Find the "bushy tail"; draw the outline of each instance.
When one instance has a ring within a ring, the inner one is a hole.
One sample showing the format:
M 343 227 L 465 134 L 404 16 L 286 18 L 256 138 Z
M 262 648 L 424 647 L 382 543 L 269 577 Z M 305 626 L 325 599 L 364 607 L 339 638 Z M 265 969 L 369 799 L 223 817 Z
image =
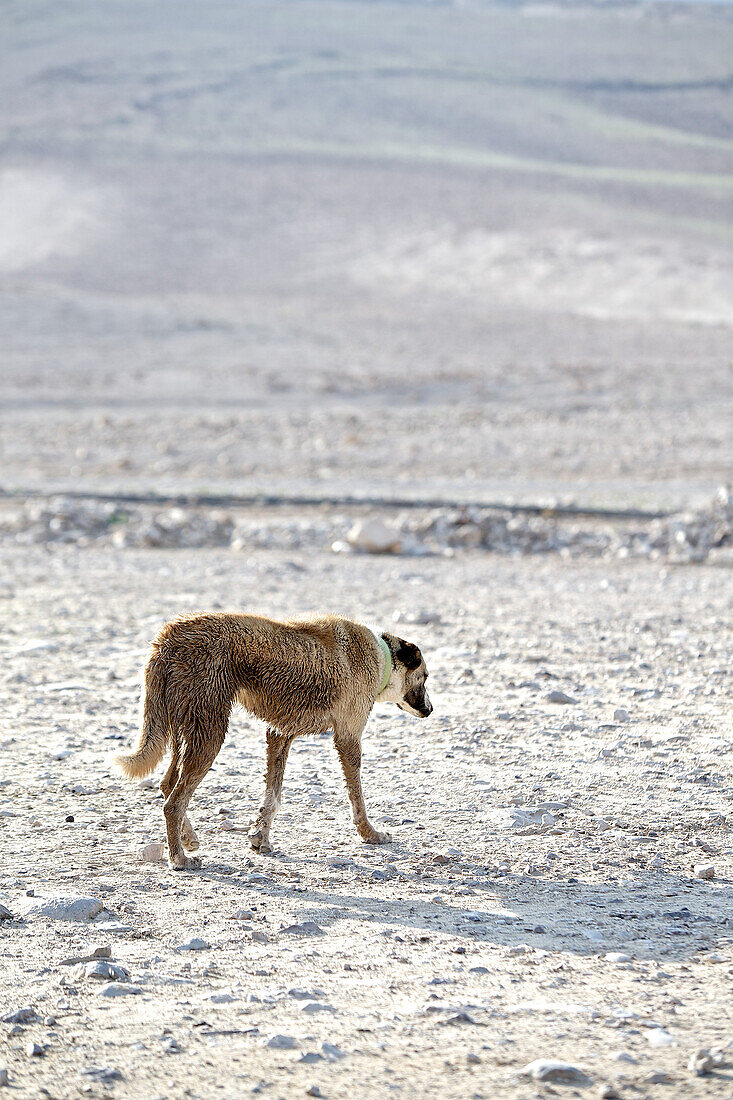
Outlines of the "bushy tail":
M 132 753 L 117 756 L 116 761 L 128 778 L 141 778 L 152 772 L 165 754 L 169 738 L 170 727 L 165 694 L 165 661 L 155 649 L 145 668 L 144 690 L 142 702 L 142 719 L 141 730 L 136 750 Z

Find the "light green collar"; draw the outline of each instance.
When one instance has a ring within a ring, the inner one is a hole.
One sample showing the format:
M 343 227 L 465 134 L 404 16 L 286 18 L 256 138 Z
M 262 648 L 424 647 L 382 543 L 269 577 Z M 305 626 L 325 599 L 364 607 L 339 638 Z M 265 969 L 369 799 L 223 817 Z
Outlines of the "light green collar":
M 381 694 L 385 689 L 389 681 L 392 671 L 392 655 L 389 647 L 383 637 L 375 632 L 373 632 L 378 643 L 383 652 L 385 660 L 385 665 L 382 680 L 377 695 Z

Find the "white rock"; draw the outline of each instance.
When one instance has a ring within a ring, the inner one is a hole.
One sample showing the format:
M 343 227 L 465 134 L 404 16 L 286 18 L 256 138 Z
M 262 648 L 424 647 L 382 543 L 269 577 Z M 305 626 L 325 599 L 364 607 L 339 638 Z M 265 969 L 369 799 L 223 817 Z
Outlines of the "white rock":
M 143 860 L 149 862 L 159 862 L 165 858 L 166 849 L 164 844 L 160 842 L 151 842 L 144 847 L 140 853 Z
M 580 1068 L 569 1063 L 553 1060 L 538 1059 L 526 1065 L 521 1073 L 538 1081 L 555 1081 L 563 1083 L 586 1083 L 588 1079 L 586 1074 Z
M 712 1072 L 712 1070 L 723 1063 L 723 1057 L 712 1054 L 708 1049 L 700 1049 L 692 1054 L 688 1062 L 688 1070 L 696 1076 L 704 1076 Z
M 205 950 L 210 948 L 210 943 L 200 938 L 194 937 L 185 943 L 178 946 L 175 950 L 180 951 L 198 951 Z
M 137 986 L 113 981 L 101 987 L 96 995 L 108 998 L 113 998 L 121 996 L 134 995 L 142 994 L 142 989 Z
M 56 652 L 59 648 L 59 644 L 55 642 L 48 640 L 39 639 L 30 641 L 15 649 L 15 655 L 31 655 L 42 652 Z
M 381 520 L 377 518 L 367 518 L 356 522 L 346 536 L 346 541 L 353 549 L 369 553 L 400 553 L 403 544 L 400 534 L 394 529 L 389 527 Z
M 254 914 L 252 911 L 245 909 L 239 909 L 232 914 L 232 919 L 239 920 L 248 921 L 254 919 Z
M 609 952 L 604 955 L 604 957 L 607 961 L 619 964 L 631 962 L 631 956 L 623 952 Z
M 21 899 L 18 903 L 18 908 L 21 915 L 29 918 L 42 917 L 66 921 L 82 922 L 91 920 L 105 908 L 103 904 L 99 899 L 78 895 L 66 894 L 60 895 L 29 897 Z
M 523 829 L 533 826 L 551 827 L 556 823 L 556 819 L 551 813 L 545 812 L 535 805 L 525 807 L 508 807 L 489 812 L 489 819 L 495 827 L 502 830 Z
M 129 973 L 123 966 L 101 959 L 97 961 L 91 961 L 83 965 L 83 977 L 96 980 L 129 982 Z
M 346 1057 L 345 1052 L 340 1049 L 337 1045 L 327 1042 L 323 1042 L 321 1045 L 321 1050 L 325 1057 L 326 1057 L 330 1060 L 338 1060 Z
M 646 1032 L 647 1041 L 653 1046 L 658 1047 L 668 1046 L 674 1044 L 674 1040 L 670 1033 L 662 1027 L 653 1028 Z
M 713 880 L 715 877 L 715 866 L 712 864 L 699 864 L 694 867 L 694 877 L 701 880 Z
M 627 723 L 629 720 L 629 712 L 625 708 L 621 707 L 615 709 L 613 713 L 613 717 L 615 722 L 622 723 Z

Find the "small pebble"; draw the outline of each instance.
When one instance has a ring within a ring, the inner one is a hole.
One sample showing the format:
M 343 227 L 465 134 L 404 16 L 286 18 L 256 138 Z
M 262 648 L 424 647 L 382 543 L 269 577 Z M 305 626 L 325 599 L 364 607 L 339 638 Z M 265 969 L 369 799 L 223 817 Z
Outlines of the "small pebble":
M 688 1069 L 696 1076 L 704 1076 L 712 1072 L 716 1065 L 716 1060 L 710 1053 L 709 1049 L 701 1049 L 692 1054 L 688 1062 Z
M 194 937 L 174 949 L 177 951 L 199 951 L 209 949 L 211 945 L 206 941 L 198 937 Z
M 29 1041 L 26 1046 L 26 1053 L 28 1057 L 39 1057 L 43 1056 L 44 1052 L 43 1046 L 35 1042 Z
M 694 867 L 694 877 L 698 879 L 707 881 L 715 879 L 715 866 L 712 864 L 699 864 Z
M 346 1056 L 344 1052 L 336 1045 L 328 1042 L 322 1042 L 321 1049 L 322 1053 L 330 1060 L 340 1060 Z
M 649 1044 L 656 1047 L 669 1046 L 674 1044 L 674 1040 L 670 1033 L 663 1028 L 653 1028 L 646 1032 L 646 1037 Z
M 88 1066 L 79 1071 L 80 1076 L 104 1083 L 109 1083 L 123 1079 L 123 1075 L 119 1070 L 109 1067 L 102 1067 Z
M 287 934 L 303 936 L 312 935 L 323 935 L 323 931 L 317 923 L 313 921 L 303 921 L 303 922 L 290 925 L 282 928 L 281 931 L 283 934 Z
M 335 1008 L 331 1004 L 316 1001 L 312 1001 L 303 1005 L 302 1011 L 308 1014 L 314 1014 L 324 1012 L 336 1012 Z
M 559 690 L 553 690 L 546 695 L 545 698 L 547 702 L 555 704 L 568 705 L 573 705 L 577 704 L 578 700 Z
M 532 1078 L 537 1081 L 546 1082 L 556 1082 L 572 1084 L 588 1084 L 588 1077 L 580 1068 L 569 1063 L 555 1060 L 538 1059 L 525 1066 L 521 1073 Z
M 143 993 L 140 987 L 112 981 L 106 984 L 99 989 L 97 995 L 109 998 L 131 995 L 139 995 Z
M 292 1036 L 281 1034 L 275 1034 L 265 1043 L 268 1048 L 280 1050 L 291 1050 L 297 1047 L 297 1040 Z
M 9 1085 L 9 1076 L 7 1068 L 4 1067 L 0 1067 L 0 1087 L 5 1087 Z

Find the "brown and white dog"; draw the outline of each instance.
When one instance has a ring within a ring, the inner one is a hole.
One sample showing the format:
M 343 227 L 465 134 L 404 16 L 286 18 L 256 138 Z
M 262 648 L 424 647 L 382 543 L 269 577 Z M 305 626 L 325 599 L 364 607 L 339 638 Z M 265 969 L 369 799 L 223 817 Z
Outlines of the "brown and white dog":
M 117 758 L 128 777 L 137 778 L 150 774 L 170 748 L 171 760 L 162 784 L 170 866 L 178 870 L 198 865 L 199 861 L 183 853 L 198 850 L 199 843 L 187 815 L 189 799 L 210 768 L 224 742 L 234 702 L 267 723 L 266 789 L 262 806 L 249 834 L 252 847 L 262 853 L 270 852 L 269 831 L 281 798 L 284 770 L 290 746 L 296 737 L 333 730 L 358 833 L 366 843 L 384 843 L 390 838 L 374 828 L 368 818 L 360 781 L 361 735 L 375 701 L 392 702 L 410 714 L 426 718 L 433 710 L 424 686 L 428 674 L 419 647 L 389 633 L 378 634 L 357 622 L 334 616 L 282 622 L 247 614 L 202 613 L 168 622 L 154 639 L 145 671 L 142 701 L 142 727 L 136 751 Z

